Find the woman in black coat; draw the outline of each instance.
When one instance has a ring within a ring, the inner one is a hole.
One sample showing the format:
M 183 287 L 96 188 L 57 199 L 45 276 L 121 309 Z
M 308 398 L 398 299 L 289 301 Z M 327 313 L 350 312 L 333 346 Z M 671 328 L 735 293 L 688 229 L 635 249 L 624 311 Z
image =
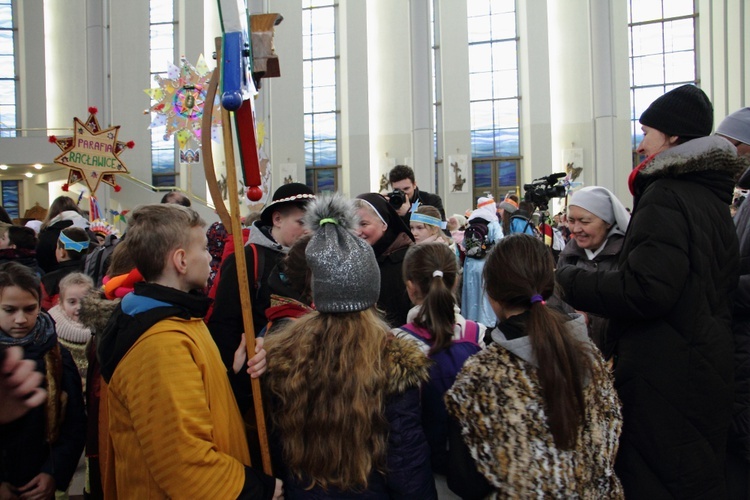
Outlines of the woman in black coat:
M 408 247 L 414 243 L 414 239 L 409 229 L 398 215 L 396 211 L 383 196 L 377 193 L 366 193 L 358 196 L 355 202 L 360 220 L 358 235 L 373 247 L 381 273 L 380 295 L 377 304 L 378 308 L 385 311 L 387 323 L 392 327 L 399 327 L 407 322 L 407 315 L 411 305 L 402 276 L 402 265 Z
M 611 320 L 604 354 L 613 358 L 615 381 L 623 406 L 623 430 L 615 469 L 629 498 L 724 498 L 726 494 L 724 475 L 724 456 L 732 406 L 732 380 L 733 348 L 730 295 L 737 285 L 738 243 L 728 208 L 737 176 L 742 172 L 742 164 L 728 140 L 709 136 L 713 125 L 712 105 L 703 92 L 690 84 L 671 91 L 655 101 L 641 116 L 645 137 L 638 150 L 649 157 L 631 174 L 630 185 L 634 198 L 634 212 L 624 242 L 618 270 L 602 272 L 587 271 L 571 266 L 557 270 L 557 279 L 566 292 L 565 300 L 576 308 L 608 316 Z

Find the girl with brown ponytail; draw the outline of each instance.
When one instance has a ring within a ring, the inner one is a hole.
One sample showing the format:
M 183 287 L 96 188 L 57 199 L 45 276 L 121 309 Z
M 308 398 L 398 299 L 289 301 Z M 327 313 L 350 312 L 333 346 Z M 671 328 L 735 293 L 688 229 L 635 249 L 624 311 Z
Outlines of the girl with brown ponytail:
M 452 459 L 468 449 L 477 470 L 462 469 L 464 477 L 449 477 L 449 486 L 463 497 L 484 496 L 496 491 L 502 497 L 564 497 L 621 498 L 622 490 L 613 468 L 621 426 L 620 405 L 609 374 L 599 353 L 588 339 L 585 322 L 580 315 L 565 315 L 547 306 L 546 301 L 554 291 L 554 260 L 547 247 L 535 237 L 521 234 L 507 237 L 497 243 L 488 257 L 484 270 L 484 279 L 490 303 L 498 318 L 498 326 L 492 333 L 493 343 L 481 353 L 469 359 L 446 396 L 447 411 L 455 420 L 462 439 L 451 439 L 466 447 L 452 455 Z
M 458 266 L 454 253 L 443 242 L 430 242 L 409 247 L 404 260 L 403 276 L 409 298 L 416 305 L 408 312 L 407 324 L 392 330 L 396 336 L 411 341 L 432 359 L 429 381 L 422 387 L 422 422 L 431 451 L 431 461 L 433 472 L 446 474 L 448 457 L 448 417 L 443 400 L 444 394 L 453 384 L 466 359 L 484 347 L 485 326 L 462 317 L 454 295 L 458 273 Z

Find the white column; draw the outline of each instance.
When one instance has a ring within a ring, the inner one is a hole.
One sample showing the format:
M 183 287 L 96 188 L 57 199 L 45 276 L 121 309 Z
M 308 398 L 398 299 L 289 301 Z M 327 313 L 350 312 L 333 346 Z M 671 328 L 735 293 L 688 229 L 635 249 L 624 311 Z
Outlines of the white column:
M 18 128 L 38 128 L 43 129 L 47 127 L 46 110 L 47 102 L 46 98 L 44 28 L 44 0 L 26 0 L 16 3 L 17 25 L 19 27 L 16 48 L 16 55 L 19 71 L 19 93 L 17 98 L 19 114 Z M 44 137 L 48 135 L 45 130 L 28 132 L 22 135 L 28 137 Z
M 411 134 L 413 164 L 417 185 L 426 191 L 435 192 L 435 173 L 433 145 L 432 103 L 433 99 L 431 62 L 432 42 L 430 38 L 430 15 L 429 0 L 409 0 L 411 79 L 411 121 L 412 125 Z

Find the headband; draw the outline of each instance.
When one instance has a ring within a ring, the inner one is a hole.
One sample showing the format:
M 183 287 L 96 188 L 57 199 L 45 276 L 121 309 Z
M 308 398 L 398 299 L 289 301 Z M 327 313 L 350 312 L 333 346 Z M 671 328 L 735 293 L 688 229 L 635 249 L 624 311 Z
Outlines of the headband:
M 63 244 L 63 248 L 67 251 L 67 250 L 71 250 L 80 252 L 89 248 L 90 242 L 89 240 L 84 241 L 80 242 L 75 241 L 68 237 L 62 232 L 61 232 L 59 236 L 59 241 Z
M 412 213 L 410 219 L 411 222 L 419 222 L 430 225 L 439 227 L 441 229 L 446 229 L 447 223 L 437 218 L 423 214 L 417 213 Z

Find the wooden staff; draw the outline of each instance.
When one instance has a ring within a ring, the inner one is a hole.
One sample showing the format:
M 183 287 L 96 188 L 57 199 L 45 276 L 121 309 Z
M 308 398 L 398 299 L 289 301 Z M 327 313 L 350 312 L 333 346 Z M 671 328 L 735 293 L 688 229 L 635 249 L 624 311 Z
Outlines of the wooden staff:
M 236 189 L 238 185 L 234 154 L 234 145 L 229 111 L 222 107 L 222 124 L 230 210 L 225 207 L 215 174 L 210 133 L 212 114 L 220 78 L 220 69 L 218 65 L 210 80 L 202 118 L 202 144 L 206 181 L 218 214 L 228 233 L 233 235 L 240 300 L 245 334 L 247 338 L 247 355 L 249 360 L 254 355 L 255 335 L 252 314 L 252 308 L 240 216 L 240 209 Z M 263 472 L 272 476 L 272 470 L 263 403 L 259 378 L 251 378 L 251 386 L 263 467 Z M 222 61 L 221 52 L 221 37 L 215 38 L 217 61 Z

